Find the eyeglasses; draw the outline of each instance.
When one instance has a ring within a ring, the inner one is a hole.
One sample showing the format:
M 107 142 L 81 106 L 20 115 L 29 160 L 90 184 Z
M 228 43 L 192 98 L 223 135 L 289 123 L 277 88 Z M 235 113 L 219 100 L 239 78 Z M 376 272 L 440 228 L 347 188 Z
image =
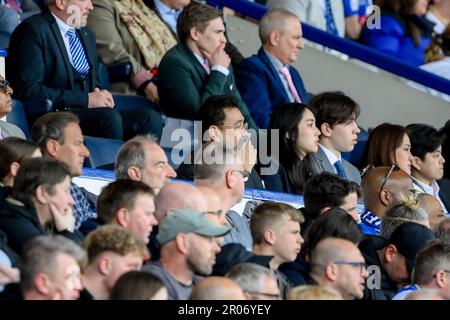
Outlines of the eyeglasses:
M 3 79 L 4 80 L 0 80 L 0 90 L 4 92 L 2 93 L 6 93 L 9 87 L 9 82 L 7 80 Z
M 271 299 L 276 300 L 280 300 L 281 298 L 280 294 L 268 293 L 261 292 L 249 291 L 244 291 L 252 295 L 261 295 L 269 297 Z
M 238 129 L 248 130 L 248 124 L 247 122 L 243 122 L 242 124 L 235 126 L 237 125 L 227 125 L 221 124 L 217 126 L 222 127 L 228 128 L 227 127 L 229 128 Z
M 335 261 L 334 264 L 339 265 L 351 265 L 351 266 L 359 268 L 360 272 L 361 274 L 365 268 L 365 263 L 363 262 L 357 262 L 339 261 Z
M 437 270 L 439 271 L 443 271 L 445 273 L 450 273 L 450 270 L 444 269 L 442 270 Z M 435 275 L 437 274 L 433 275 L 433 278 L 436 278 L 437 275 Z
M 231 170 L 231 172 L 237 172 L 241 174 L 243 178 L 243 181 L 246 182 L 247 182 L 250 174 L 248 171 L 244 170 L 240 171 L 242 170 Z
M 388 172 L 385 177 L 380 187 L 380 192 L 382 191 L 385 185 L 389 179 L 392 174 L 394 170 L 396 171 L 400 169 L 398 165 L 397 164 L 393 164 Z

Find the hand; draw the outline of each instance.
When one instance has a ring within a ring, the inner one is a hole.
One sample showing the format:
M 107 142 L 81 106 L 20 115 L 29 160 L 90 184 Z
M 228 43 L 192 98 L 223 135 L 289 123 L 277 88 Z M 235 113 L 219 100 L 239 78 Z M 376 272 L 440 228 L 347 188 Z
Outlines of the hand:
M 88 108 L 107 107 L 113 108 L 115 104 L 114 105 L 114 100 L 111 93 L 106 90 L 101 90 L 97 87 L 94 91 L 89 93 L 88 96 L 89 101 L 88 102 Z
M 8 267 L 2 263 L 0 261 L 0 285 L 5 285 L 9 283 L 15 283 L 20 281 L 20 273 L 19 269 L 15 268 Z
M 147 99 L 156 104 L 159 102 L 159 97 L 157 87 L 153 82 L 152 82 L 148 84 L 144 91 L 145 95 L 146 95 Z
M 228 68 L 231 62 L 231 59 L 224 49 L 225 47 L 225 43 L 222 43 L 212 54 L 208 52 L 204 51 L 202 51 L 203 54 L 207 59 L 211 67 L 218 65 L 223 67 Z
M 255 148 L 253 146 L 251 142 L 251 140 L 246 141 L 243 145 L 239 150 L 241 158 L 243 162 L 244 170 L 245 170 L 250 173 L 256 163 L 257 156 L 257 152 Z
M 58 210 L 51 202 L 49 206 L 51 214 L 53 219 L 53 223 L 57 231 L 60 232 L 67 230 L 73 233 L 75 228 L 75 218 L 73 214 L 72 209 L 73 208 L 69 207 L 64 211 L 66 212 L 60 213 Z

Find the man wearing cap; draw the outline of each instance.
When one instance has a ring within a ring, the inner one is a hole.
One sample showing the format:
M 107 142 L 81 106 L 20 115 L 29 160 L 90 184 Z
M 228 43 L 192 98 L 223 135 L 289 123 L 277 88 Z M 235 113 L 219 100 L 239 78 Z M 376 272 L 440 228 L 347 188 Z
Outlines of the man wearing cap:
M 365 259 L 368 266 L 369 276 L 366 282 L 366 286 L 364 294 L 364 299 L 371 300 L 388 300 L 392 299 L 396 292 L 397 288 L 410 282 L 410 278 L 414 265 L 414 260 L 418 252 L 430 241 L 435 239 L 433 232 L 428 228 L 422 225 L 411 222 L 406 222 L 396 228 L 389 239 L 387 240 L 379 236 L 369 236 L 360 243 L 359 247 Z
M 195 284 L 198 283 L 202 276 L 207 276 L 211 274 L 215 259 L 216 254 L 221 251 L 216 238 L 221 237 L 230 231 L 230 227 L 215 224 L 209 220 L 204 213 L 190 209 L 179 209 L 174 211 L 164 219 L 159 228 L 157 239 L 161 246 L 161 259 L 157 262 L 151 262 L 143 267 L 143 270 L 147 271 L 160 278 L 168 289 L 169 300 L 186 300 L 188 299 Z

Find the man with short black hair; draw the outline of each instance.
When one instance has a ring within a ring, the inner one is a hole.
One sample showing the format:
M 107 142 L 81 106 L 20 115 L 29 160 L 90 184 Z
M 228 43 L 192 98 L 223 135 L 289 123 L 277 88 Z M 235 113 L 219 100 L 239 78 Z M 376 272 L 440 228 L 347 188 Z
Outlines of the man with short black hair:
M 445 179 L 441 180 L 444 174 L 444 168 L 445 160 L 442 154 L 442 145 L 445 139 L 445 135 L 429 125 L 423 124 L 411 124 L 406 126 L 411 143 L 412 164 L 411 173 L 416 191 L 434 196 L 440 202 L 444 212 L 450 212 L 450 181 Z
M 304 208 L 301 209 L 305 217 L 305 221 L 302 225 L 303 234 L 314 219 L 327 210 L 335 207 L 345 209 L 357 222 L 360 220 L 358 211 L 357 210 L 357 200 L 362 197 L 362 190 L 359 185 L 354 182 L 341 178 L 335 174 L 327 172 L 323 172 L 308 179 L 304 187 Z
M 357 125 L 356 121 L 360 114 L 360 106 L 349 97 L 340 92 L 324 92 L 312 98 L 309 105 L 315 116 L 317 128 L 321 131 L 319 149 L 317 153 L 313 155 L 312 168 L 312 173 L 315 174 L 325 171 L 336 173 L 342 178 L 361 184 L 361 177 L 358 169 L 346 160 L 342 158 L 342 153 L 352 151 L 357 143 L 360 130 Z

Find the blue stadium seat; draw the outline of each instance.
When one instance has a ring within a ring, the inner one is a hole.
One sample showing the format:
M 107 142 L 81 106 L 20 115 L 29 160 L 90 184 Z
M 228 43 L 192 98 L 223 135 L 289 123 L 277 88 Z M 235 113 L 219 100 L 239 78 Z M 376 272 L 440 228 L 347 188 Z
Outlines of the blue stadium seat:
M 120 140 L 115 140 L 88 136 L 84 136 L 84 141 L 86 145 L 90 152 L 90 156 L 86 159 L 85 163 L 85 167 L 92 168 L 99 168 L 103 169 L 114 170 L 114 164 L 116 160 L 117 155 L 120 149 L 124 142 Z
M 13 100 L 12 110 L 6 117 L 7 122 L 17 125 L 24 133 L 27 138 L 31 137 L 30 136 L 30 132 L 28 124 L 23 105 L 19 100 Z

